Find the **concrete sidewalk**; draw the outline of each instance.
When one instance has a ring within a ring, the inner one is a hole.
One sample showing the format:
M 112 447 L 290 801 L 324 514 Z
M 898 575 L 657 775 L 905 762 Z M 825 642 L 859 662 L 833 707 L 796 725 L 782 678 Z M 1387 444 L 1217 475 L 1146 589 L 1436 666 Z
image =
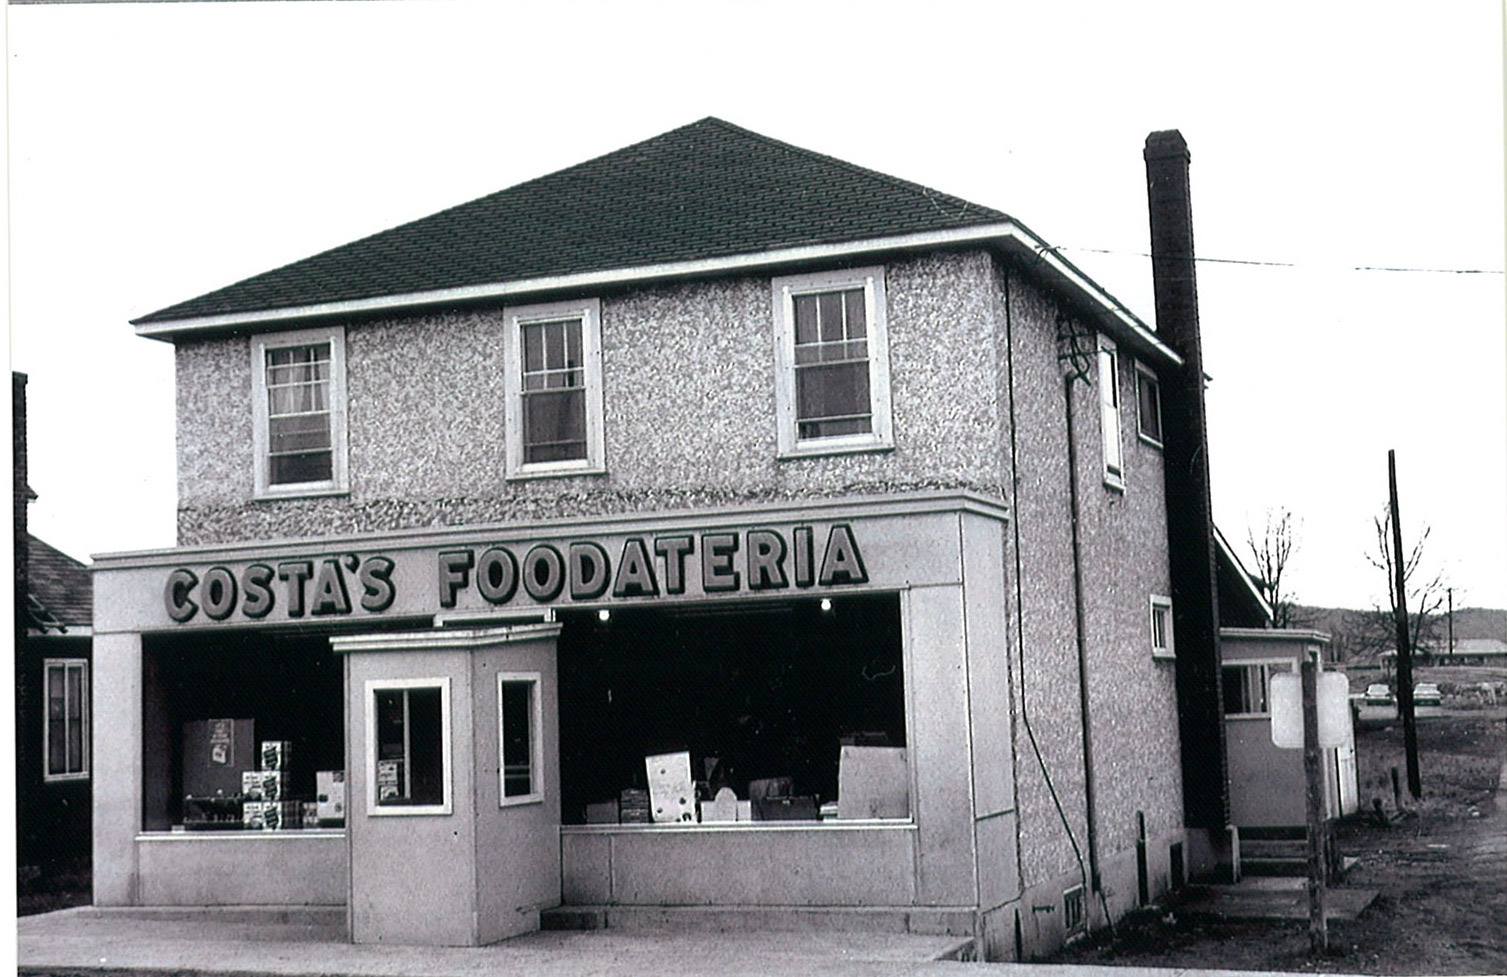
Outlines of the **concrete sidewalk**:
M 97 973 L 129 971 L 168 974 L 389 977 L 748 977 L 815 975 L 826 977 L 966 977 L 978 973 L 1003 977 L 1178 977 L 1196 973 L 1228 977 L 1269 977 L 1260 973 L 1020 964 L 980 964 L 935 959 L 966 943 L 957 938 L 861 932 L 843 933 L 542 932 L 482 948 L 441 948 L 358 946 L 331 939 L 329 915 L 228 910 L 199 914 L 191 919 L 141 911 L 84 908 L 22 918 L 18 922 L 18 973 Z

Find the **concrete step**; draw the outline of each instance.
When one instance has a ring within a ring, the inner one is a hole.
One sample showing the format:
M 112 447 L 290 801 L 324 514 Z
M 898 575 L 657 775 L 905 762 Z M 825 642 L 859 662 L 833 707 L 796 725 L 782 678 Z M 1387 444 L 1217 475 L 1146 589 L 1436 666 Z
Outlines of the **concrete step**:
M 541 926 L 547 930 L 580 930 L 609 929 L 636 931 L 669 929 L 687 932 L 847 932 L 902 933 L 959 937 L 959 942 L 948 950 L 964 956 L 944 956 L 936 959 L 968 959 L 974 933 L 974 912 L 966 909 L 899 907 L 812 907 L 794 906 L 746 907 L 574 905 L 545 910 L 541 915 Z
M 346 906 L 311 906 L 291 905 L 269 906 L 232 906 L 201 907 L 153 906 L 113 907 L 84 907 L 90 916 L 103 919 L 131 919 L 168 922 L 274 926 L 344 927 L 346 922 Z

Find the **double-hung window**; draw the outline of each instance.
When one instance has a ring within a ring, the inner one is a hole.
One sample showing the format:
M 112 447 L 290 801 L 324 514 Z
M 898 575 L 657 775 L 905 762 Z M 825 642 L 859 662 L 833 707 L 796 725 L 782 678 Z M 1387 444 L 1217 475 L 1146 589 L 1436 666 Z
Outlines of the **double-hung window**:
M 543 797 L 542 776 L 542 720 L 539 697 L 541 677 L 539 673 L 500 673 L 498 679 L 500 788 L 500 804 L 504 806 L 541 801 Z
M 44 659 L 45 722 L 43 732 L 44 780 L 51 781 L 88 779 L 89 774 L 89 703 L 88 662 L 84 659 Z
M 339 327 L 255 336 L 252 342 L 253 397 L 256 493 L 262 497 L 339 493 L 347 490 L 344 334 Z
M 366 682 L 367 788 L 368 813 L 374 815 L 452 814 L 449 678 L 440 678 L 376 680 Z
M 600 305 L 595 300 L 511 308 L 506 313 L 507 464 L 509 477 L 523 477 L 603 472 L 603 403 L 600 341 Z
M 1140 439 L 1158 448 L 1163 447 L 1163 438 L 1159 381 L 1153 371 L 1138 361 L 1135 364 L 1137 402 L 1138 432 Z
M 1098 387 L 1103 445 L 1104 481 L 1107 486 L 1120 491 L 1124 490 L 1123 456 L 1121 442 L 1120 413 L 1120 394 L 1118 384 L 1118 354 L 1114 343 L 1106 337 L 1100 337 L 1098 348 Z
M 780 457 L 892 448 L 884 275 L 882 266 L 835 272 L 777 278 L 772 283 L 774 314 L 776 328 L 778 443 Z

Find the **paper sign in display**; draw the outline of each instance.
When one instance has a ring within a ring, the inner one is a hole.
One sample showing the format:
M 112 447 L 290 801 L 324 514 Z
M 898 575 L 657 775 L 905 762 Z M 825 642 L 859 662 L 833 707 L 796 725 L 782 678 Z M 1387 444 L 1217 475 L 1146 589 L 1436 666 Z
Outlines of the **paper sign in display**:
M 905 748 L 850 746 L 841 746 L 839 769 L 838 819 L 909 818 L 908 772 Z
M 1296 672 L 1275 674 L 1271 676 L 1269 700 L 1272 742 L 1279 748 L 1299 749 L 1303 747 L 1303 726 L 1301 676 Z M 1345 675 L 1334 672 L 1322 672 L 1317 675 L 1317 701 L 1319 744 L 1322 748 L 1341 747 L 1349 742 L 1351 734 L 1348 698 L 1349 685 Z
M 696 821 L 694 788 L 691 776 L 690 756 L 687 751 L 646 757 L 646 765 L 653 822 L 659 823 L 692 822 Z
M 234 724 L 232 720 L 221 719 L 209 721 L 209 762 L 216 765 L 231 765 L 234 750 Z

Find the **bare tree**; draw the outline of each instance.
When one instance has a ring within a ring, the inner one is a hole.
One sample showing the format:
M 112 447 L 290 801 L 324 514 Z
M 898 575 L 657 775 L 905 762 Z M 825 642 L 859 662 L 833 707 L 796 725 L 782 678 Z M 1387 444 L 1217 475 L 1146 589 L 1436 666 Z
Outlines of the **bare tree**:
M 1425 549 L 1432 528 L 1425 524 L 1402 564 L 1412 649 L 1417 652 L 1436 650 L 1439 619 L 1447 590 L 1443 571 L 1423 571 Z M 1376 605 L 1362 619 L 1357 642 L 1361 650 L 1373 654 L 1394 648 L 1396 644 L 1395 616 L 1397 608 L 1396 578 L 1391 528 L 1390 511 L 1384 509 L 1381 515 L 1373 517 L 1376 539 L 1374 548 L 1365 553 L 1367 561 L 1386 576 L 1387 606 Z
M 1295 622 L 1295 596 L 1283 581 L 1285 569 L 1297 545 L 1298 521 L 1286 507 L 1276 511 L 1266 510 L 1264 525 L 1259 536 L 1254 529 L 1248 528 L 1247 543 L 1253 558 L 1255 569 L 1273 612 L 1273 625 L 1278 628 L 1291 627 Z

